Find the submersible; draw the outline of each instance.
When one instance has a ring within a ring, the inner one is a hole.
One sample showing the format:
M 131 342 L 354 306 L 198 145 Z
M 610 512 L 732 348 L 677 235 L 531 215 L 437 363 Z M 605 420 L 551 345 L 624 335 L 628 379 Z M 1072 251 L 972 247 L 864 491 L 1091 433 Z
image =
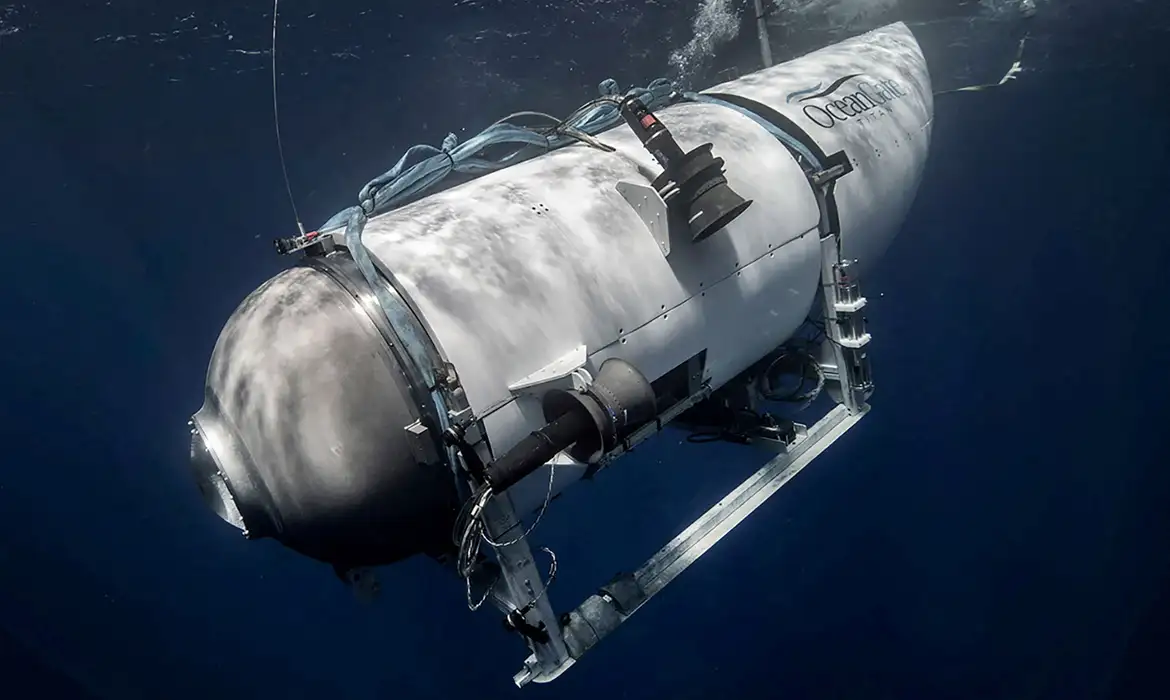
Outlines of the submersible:
M 867 412 L 872 383 L 859 277 L 877 261 L 903 222 L 922 176 L 930 139 L 934 102 L 925 61 L 913 34 L 900 22 L 696 93 L 679 94 L 655 110 L 633 95 L 611 100 L 621 122 L 597 134 L 571 133 L 577 142 L 380 213 L 370 208 L 283 246 L 301 259 L 251 293 L 228 319 L 211 356 L 202 406 L 191 420 L 193 470 L 210 508 L 251 538 L 266 537 L 331 566 L 347 581 L 365 586 L 369 569 L 420 554 L 431 556 L 464 578 L 469 605 L 491 600 L 531 652 L 515 683 L 555 679 Z M 521 519 L 548 509 L 550 497 L 619 460 L 632 446 L 675 421 L 688 424 L 730 421 L 748 441 L 769 447 L 777 456 L 634 572 L 616 578 L 568 613 L 555 611 Z M 773 369 L 793 359 L 798 373 L 823 385 L 838 405 L 812 426 L 772 418 L 759 406 L 778 397 L 770 388 Z M 810 323 L 822 333 L 797 341 Z M 738 422 L 745 411 L 758 418 L 749 426 Z

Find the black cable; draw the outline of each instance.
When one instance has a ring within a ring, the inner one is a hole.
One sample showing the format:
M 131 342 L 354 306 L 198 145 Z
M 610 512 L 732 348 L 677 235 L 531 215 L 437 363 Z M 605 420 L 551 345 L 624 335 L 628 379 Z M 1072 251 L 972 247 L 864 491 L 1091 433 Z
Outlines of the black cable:
M 704 444 L 723 441 L 735 444 L 750 444 L 752 431 L 764 423 L 764 417 L 754 410 L 744 408 L 731 410 L 730 426 L 711 429 L 697 429 L 690 432 L 685 439 L 692 444 Z M 750 418 L 750 422 L 742 420 L 745 416 Z

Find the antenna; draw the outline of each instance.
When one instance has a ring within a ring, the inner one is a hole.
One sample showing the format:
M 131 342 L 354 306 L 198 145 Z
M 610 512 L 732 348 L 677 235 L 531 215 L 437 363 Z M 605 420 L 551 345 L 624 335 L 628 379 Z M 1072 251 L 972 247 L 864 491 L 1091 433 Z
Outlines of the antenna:
M 1019 43 L 1015 59 L 1003 77 L 997 83 L 989 83 L 974 85 L 935 92 L 934 96 L 964 92 L 974 92 L 987 90 L 1002 86 L 1011 81 L 1016 79 L 1018 75 L 1025 70 L 1022 63 L 1025 46 L 1030 35 L 1025 34 Z
M 284 154 L 280 130 L 277 81 L 278 77 L 277 70 L 277 53 L 276 55 L 279 4 L 280 0 L 274 0 L 271 57 L 272 91 L 272 105 L 276 140 L 281 168 L 289 200 L 300 235 L 305 237 L 305 230 L 297 209 L 290 182 Z

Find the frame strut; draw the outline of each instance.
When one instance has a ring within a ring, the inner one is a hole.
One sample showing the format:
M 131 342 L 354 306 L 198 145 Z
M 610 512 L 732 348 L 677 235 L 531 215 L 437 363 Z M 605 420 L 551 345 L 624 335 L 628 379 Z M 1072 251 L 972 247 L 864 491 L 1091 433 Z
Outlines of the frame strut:
M 771 460 L 713 506 L 661 549 L 632 574 L 620 575 L 566 616 L 563 629 L 565 645 L 571 657 L 551 672 L 544 672 L 535 655 L 526 660 L 524 669 L 513 677 L 517 685 L 522 686 L 530 682 L 545 683 L 554 680 L 586 652 L 605 638 L 763 504 L 868 413 L 868 405 L 855 413 L 839 403 L 782 454 Z

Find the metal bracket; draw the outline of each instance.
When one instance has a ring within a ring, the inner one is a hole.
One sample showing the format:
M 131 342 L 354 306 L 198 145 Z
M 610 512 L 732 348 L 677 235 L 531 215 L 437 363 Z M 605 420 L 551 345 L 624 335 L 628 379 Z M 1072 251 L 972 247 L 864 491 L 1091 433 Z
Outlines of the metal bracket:
M 538 394 L 553 388 L 560 388 L 582 390 L 592 382 L 592 377 L 584 368 L 587 361 L 587 349 L 585 345 L 578 345 L 567 353 L 540 369 L 509 385 L 509 390 L 514 393 Z
M 666 203 L 662 196 L 652 187 L 644 184 L 626 181 L 619 181 L 616 185 L 617 190 L 641 218 L 659 247 L 663 257 L 668 257 L 671 251 L 669 210 Z
M 836 236 L 829 235 L 821 238 L 823 311 L 827 341 L 824 346 L 822 363 L 827 377 L 836 380 L 839 392 L 829 391 L 853 413 L 862 410 L 873 389 L 872 378 L 868 356 L 864 349 L 872 337 L 865 329 L 865 318 L 859 313 L 866 306 L 866 298 L 860 295 L 857 281 L 849 275 L 850 261 L 840 259 Z
M 420 464 L 434 464 L 440 462 L 440 457 L 435 440 L 430 430 L 420 419 L 405 427 L 406 440 L 416 461 Z
M 508 544 L 494 548 L 501 573 L 501 582 L 505 584 L 505 590 L 493 589 L 492 602 L 509 617 L 521 613 L 524 626 L 545 631 L 549 637 L 542 639 L 524 637 L 532 653 L 529 659 L 528 668 L 532 674 L 557 675 L 574 662 L 566 649 L 560 624 L 547 595 L 542 572 L 536 565 L 526 537 L 518 537 L 524 525 L 516 515 L 510 499 L 506 493 L 492 498 L 483 515 L 485 529 L 494 541 Z

